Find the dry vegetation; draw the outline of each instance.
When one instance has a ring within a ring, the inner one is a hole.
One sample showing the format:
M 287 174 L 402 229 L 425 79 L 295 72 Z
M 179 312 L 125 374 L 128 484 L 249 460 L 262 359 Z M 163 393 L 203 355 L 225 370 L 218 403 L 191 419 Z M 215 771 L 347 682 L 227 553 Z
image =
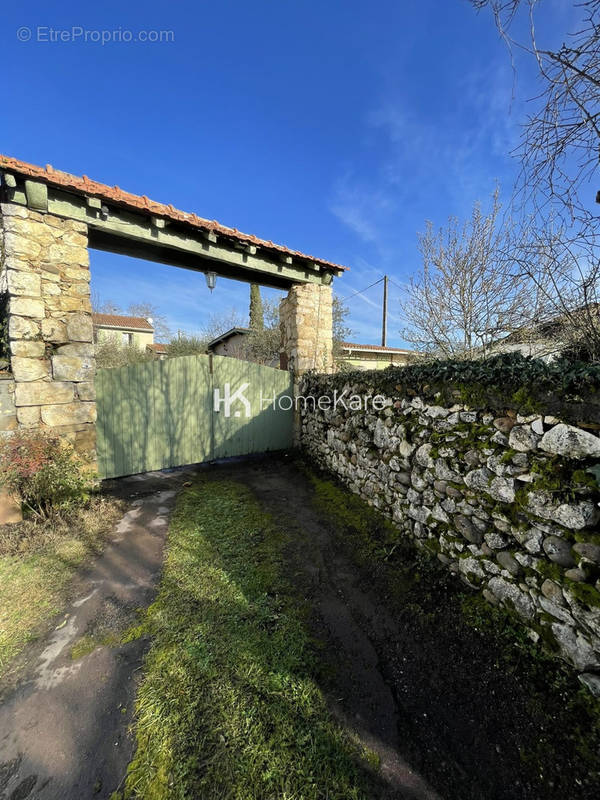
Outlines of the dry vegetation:
M 76 570 L 92 557 L 101 551 L 123 509 L 120 501 L 95 496 L 86 505 L 61 514 L 56 513 L 45 519 L 28 519 L 16 524 L 0 526 L 0 680 L 6 678 L 14 659 L 29 642 L 46 631 L 52 619 L 63 607 L 68 598 L 71 580 Z

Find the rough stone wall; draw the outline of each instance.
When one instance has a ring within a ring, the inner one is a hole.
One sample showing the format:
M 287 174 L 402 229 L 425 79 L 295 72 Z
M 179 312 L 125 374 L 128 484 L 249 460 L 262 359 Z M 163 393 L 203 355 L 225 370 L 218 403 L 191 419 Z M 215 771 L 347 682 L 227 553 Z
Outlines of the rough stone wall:
M 71 439 L 78 450 L 91 461 L 95 460 L 95 430 L 96 410 L 94 388 L 95 367 L 89 282 L 90 278 L 86 224 L 36 212 L 18 205 L 4 203 L 0 208 L 0 227 L 2 231 L 2 243 L 0 271 L 0 289 L 8 292 L 8 326 L 10 367 L 14 380 L 14 400 L 18 428 L 48 428 Z
M 14 402 L 15 386 L 14 380 L 10 374 L 6 374 L 0 373 L 0 436 L 5 433 L 15 430 L 17 427 L 16 407 Z
M 297 377 L 309 370 L 317 370 L 323 373 L 330 373 L 333 368 L 332 317 L 332 287 L 313 284 L 294 285 L 280 304 L 280 312 L 282 339 L 282 352 L 287 355 L 288 367 Z
M 381 411 L 346 410 L 342 407 L 321 410 L 308 404 L 302 412 L 301 445 L 317 463 L 340 478 L 351 490 L 392 519 L 401 532 L 436 554 L 437 558 L 469 586 L 481 591 L 490 603 L 505 605 L 519 616 L 535 641 L 540 637 L 580 671 L 582 681 L 600 694 L 600 521 L 598 484 L 589 469 L 600 463 L 600 437 L 595 433 L 562 423 L 557 417 L 546 415 L 521 416 L 510 410 L 501 415 L 459 404 L 446 407 L 432 405 L 418 396 L 410 398 L 384 398 L 385 407 Z M 325 379 L 307 375 L 301 393 L 318 396 Z M 348 384 L 349 393 L 363 394 L 364 386 Z

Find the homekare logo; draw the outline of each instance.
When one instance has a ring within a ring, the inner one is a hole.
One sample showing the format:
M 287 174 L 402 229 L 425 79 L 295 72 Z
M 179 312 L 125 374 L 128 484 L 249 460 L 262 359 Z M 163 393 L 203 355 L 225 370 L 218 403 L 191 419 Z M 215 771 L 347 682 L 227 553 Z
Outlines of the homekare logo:
M 389 402 L 383 395 L 365 395 L 349 394 L 348 388 L 341 392 L 334 390 L 332 395 L 294 395 L 283 393 L 277 396 L 265 397 L 261 389 L 256 400 L 252 402 L 247 393 L 250 389 L 250 382 L 244 382 L 233 390 L 230 382 L 225 382 L 223 389 L 216 387 L 213 392 L 213 412 L 219 413 L 223 412 L 224 416 L 238 418 L 242 416 L 249 418 L 269 408 L 281 411 L 340 411 L 345 410 L 370 412 L 374 411 L 378 412 L 384 409 Z

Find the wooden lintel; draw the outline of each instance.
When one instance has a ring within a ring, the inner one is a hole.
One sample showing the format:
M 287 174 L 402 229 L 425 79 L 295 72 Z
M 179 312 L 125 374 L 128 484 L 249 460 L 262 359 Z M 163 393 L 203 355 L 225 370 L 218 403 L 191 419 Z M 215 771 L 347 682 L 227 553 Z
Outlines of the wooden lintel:
M 107 203 L 102 200 L 100 212 L 88 206 L 86 196 L 49 186 L 48 191 L 48 212 L 56 216 L 82 221 L 88 225 L 90 247 L 202 271 L 214 270 L 218 274 L 232 279 L 284 288 L 300 283 L 323 283 L 322 273 L 310 267 L 312 263 L 274 252 L 243 239 L 244 248 L 236 250 L 234 237 L 220 236 L 209 230 L 204 230 L 173 221 L 162 229 L 154 227 L 151 214 L 111 205 L 109 214 Z M 8 202 L 20 202 L 12 198 Z

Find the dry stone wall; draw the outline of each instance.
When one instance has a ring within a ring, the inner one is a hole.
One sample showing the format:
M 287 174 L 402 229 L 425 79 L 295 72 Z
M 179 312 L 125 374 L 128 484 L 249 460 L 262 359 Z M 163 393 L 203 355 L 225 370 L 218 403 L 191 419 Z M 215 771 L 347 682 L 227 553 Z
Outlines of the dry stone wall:
M 14 413 L 17 428 L 48 428 L 72 440 L 76 448 L 91 461 L 95 460 L 95 430 L 96 410 L 93 379 L 95 367 L 89 282 L 90 278 L 86 224 L 37 212 L 15 204 L 3 204 L 0 208 L 0 293 L 8 297 L 7 340 L 10 369 L 14 383 Z
M 566 424 L 554 415 L 539 413 L 524 416 L 511 409 L 493 412 L 461 403 L 440 405 L 420 396 L 396 396 L 384 395 L 379 408 L 322 407 L 309 401 L 301 406 L 301 447 L 321 466 L 341 479 L 353 491 L 394 521 L 399 531 L 430 551 L 468 586 L 480 591 L 491 604 L 503 604 L 517 615 L 536 641 L 541 637 L 581 673 L 581 681 L 600 694 L 600 549 L 598 472 L 600 441 L 597 431 Z M 325 377 L 308 375 L 301 388 L 304 397 L 332 396 Z M 377 394 L 377 389 L 355 375 L 339 390 L 358 397 Z

